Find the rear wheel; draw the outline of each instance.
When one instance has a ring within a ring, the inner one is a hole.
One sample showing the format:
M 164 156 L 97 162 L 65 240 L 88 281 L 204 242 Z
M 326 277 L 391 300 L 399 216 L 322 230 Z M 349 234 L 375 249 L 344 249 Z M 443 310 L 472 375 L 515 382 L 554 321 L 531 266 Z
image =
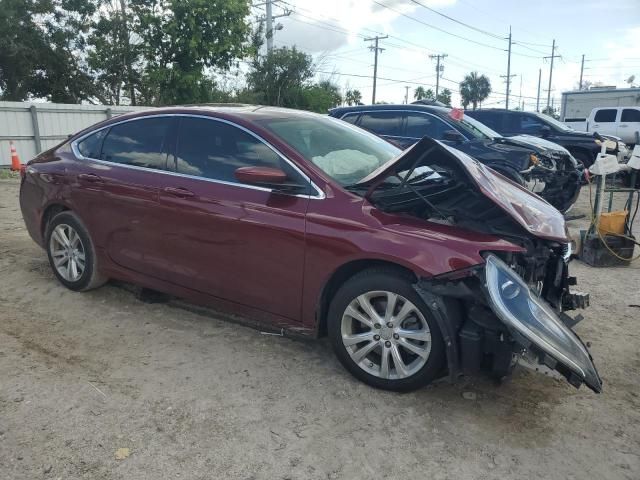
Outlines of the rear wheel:
M 345 368 L 357 378 L 373 387 L 398 391 L 409 391 L 422 387 L 442 374 L 445 361 L 444 345 L 439 327 L 422 300 L 412 287 L 410 280 L 390 269 L 374 269 L 362 272 L 353 277 L 342 286 L 333 299 L 329 312 L 328 331 L 334 351 Z
M 47 226 L 45 235 L 47 252 L 50 264 L 55 275 L 61 283 L 71 290 L 84 291 L 96 288 L 107 281 L 98 271 L 94 245 L 86 229 L 78 217 L 70 211 L 64 211 L 53 217 Z

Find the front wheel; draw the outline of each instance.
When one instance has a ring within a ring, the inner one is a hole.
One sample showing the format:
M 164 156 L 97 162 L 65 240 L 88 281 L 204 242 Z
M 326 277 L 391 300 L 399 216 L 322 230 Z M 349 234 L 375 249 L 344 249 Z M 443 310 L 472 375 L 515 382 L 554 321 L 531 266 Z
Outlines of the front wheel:
M 357 378 L 373 387 L 397 391 L 409 391 L 422 387 L 440 376 L 443 372 L 445 361 L 444 343 L 437 323 L 420 297 L 413 288 L 409 279 L 393 270 L 371 269 L 360 273 L 348 280 L 339 290 L 333 300 L 329 312 L 328 331 L 333 348 L 338 358 L 347 370 Z

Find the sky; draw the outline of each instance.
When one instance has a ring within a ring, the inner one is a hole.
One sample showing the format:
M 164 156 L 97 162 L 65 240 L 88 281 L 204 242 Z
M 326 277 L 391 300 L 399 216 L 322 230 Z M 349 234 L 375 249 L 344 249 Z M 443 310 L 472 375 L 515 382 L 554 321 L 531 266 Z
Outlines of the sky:
M 436 79 L 435 62 L 428 55 L 446 54 L 440 85 L 453 91 L 453 105 L 459 105 L 458 84 L 468 72 L 476 71 L 489 77 L 494 92 L 482 105 L 488 107 L 504 107 L 506 88 L 502 75 L 506 75 L 509 27 L 512 31 L 511 86 L 510 109 L 523 102 L 525 110 L 535 110 L 539 71 L 542 77 L 540 108 L 546 107 L 550 61 L 543 58 L 552 54 L 552 40 L 557 41 L 550 95 L 555 106 L 559 107 L 561 92 L 576 88 L 579 80 L 581 56 L 585 55 L 584 80 L 622 87 L 629 85 L 624 81 L 634 74 L 640 84 L 640 0 L 525 0 L 352 0 L 280 0 L 274 8 L 274 14 L 281 14 L 288 8 L 292 13 L 276 20 L 283 28 L 275 32 L 275 47 L 294 46 L 312 55 L 317 65 L 317 79 L 331 79 L 342 87 L 361 90 L 365 104 L 371 102 L 374 53 L 367 48 L 373 43 L 363 38 L 378 35 L 389 35 L 378 45 L 385 49 L 379 54 L 377 100 L 402 104 L 406 94 L 405 86 L 409 86 L 409 102 L 413 100 L 414 89 L 420 85 L 435 90 Z M 253 13 L 261 14 L 258 6 Z

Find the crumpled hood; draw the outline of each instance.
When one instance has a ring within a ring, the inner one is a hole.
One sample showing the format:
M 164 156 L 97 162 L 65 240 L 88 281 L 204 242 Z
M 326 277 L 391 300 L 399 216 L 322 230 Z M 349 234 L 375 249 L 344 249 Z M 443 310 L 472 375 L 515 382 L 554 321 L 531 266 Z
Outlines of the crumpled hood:
M 517 136 L 505 137 L 500 137 L 495 139 L 496 142 L 504 143 L 518 146 L 534 148 L 539 151 L 557 153 L 569 155 L 569 152 L 563 147 L 557 144 L 542 138 L 529 135 L 515 135 Z
M 465 188 L 469 197 L 479 193 L 492 203 L 500 208 L 502 212 L 530 234 L 539 238 L 564 243 L 570 242 L 564 218 L 560 212 L 544 200 L 489 168 L 466 154 L 430 138 L 425 137 L 395 158 L 380 167 L 359 182 L 357 186 L 367 190 L 365 197 L 372 199 L 376 192 L 389 196 L 395 191 L 404 191 L 403 188 L 415 192 L 414 182 L 415 168 L 421 168 L 420 177 L 427 177 L 421 182 L 435 185 L 454 182 L 458 192 L 461 185 Z M 447 210 L 447 199 L 437 205 L 433 204 L 435 210 L 446 214 L 450 211 L 462 212 L 460 201 L 451 210 Z M 433 169 L 433 175 L 428 175 L 428 169 Z M 421 198 L 427 198 L 420 193 Z

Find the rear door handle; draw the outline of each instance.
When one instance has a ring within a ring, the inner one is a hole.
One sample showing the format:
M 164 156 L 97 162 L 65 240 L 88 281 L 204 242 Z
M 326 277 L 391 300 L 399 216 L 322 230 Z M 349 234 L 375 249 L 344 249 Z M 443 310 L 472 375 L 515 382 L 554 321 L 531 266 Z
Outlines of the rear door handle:
M 194 193 L 184 188 L 178 187 L 164 187 L 163 192 L 177 197 L 184 198 L 193 197 Z
M 101 177 L 97 175 L 90 173 L 86 173 L 84 174 L 78 174 L 77 176 L 78 180 L 84 181 L 90 183 L 102 183 L 103 181 Z

